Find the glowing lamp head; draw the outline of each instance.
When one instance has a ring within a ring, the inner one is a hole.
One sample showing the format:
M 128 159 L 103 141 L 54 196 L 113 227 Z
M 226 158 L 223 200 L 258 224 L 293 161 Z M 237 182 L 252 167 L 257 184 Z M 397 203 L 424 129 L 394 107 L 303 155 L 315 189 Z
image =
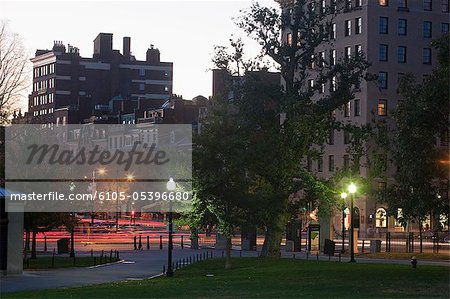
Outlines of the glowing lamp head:
M 342 192 L 341 194 L 341 198 L 344 199 L 348 198 L 347 197 L 347 193 L 346 192 Z
M 135 211 L 133 210 L 131 213 L 132 217 L 133 216 L 135 215 Z
M 126 178 L 128 181 L 132 181 L 134 178 L 135 177 L 131 174 L 128 174 L 126 177 Z
M 176 188 L 176 184 L 172 177 L 171 177 L 167 183 L 166 186 L 168 191 L 174 191 Z
M 105 173 L 105 169 L 103 168 L 99 168 L 97 171 L 99 175 L 104 175 Z
M 356 185 L 352 182 L 349 186 L 348 189 L 349 193 L 353 194 L 355 193 L 357 188 L 356 189 Z

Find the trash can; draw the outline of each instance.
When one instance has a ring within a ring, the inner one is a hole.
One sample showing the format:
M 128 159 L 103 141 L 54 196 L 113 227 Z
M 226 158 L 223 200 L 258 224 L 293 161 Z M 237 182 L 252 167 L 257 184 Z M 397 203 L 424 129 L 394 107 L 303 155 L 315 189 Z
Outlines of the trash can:
M 381 240 L 371 240 L 370 243 L 370 252 L 373 253 L 377 253 L 381 252 Z
M 294 252 L 294 241 L 290 240 L 287 240 L 286 243 L 285 251 L 288 252 Z
M 58 254 L 69 253 L 69 245 L 70 239 L 68 238 L 62 238 L 57 240 L 57 250 Z
M 324 250 L 324 254 L 327 255 L 334 255 L 335 249 L 335 242 L 329 239 L 325 239 Z

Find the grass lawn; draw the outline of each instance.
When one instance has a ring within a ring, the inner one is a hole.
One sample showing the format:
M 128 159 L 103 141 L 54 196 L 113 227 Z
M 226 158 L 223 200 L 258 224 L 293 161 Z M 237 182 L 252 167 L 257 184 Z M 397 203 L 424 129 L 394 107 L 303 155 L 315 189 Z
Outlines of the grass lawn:
M 198 263 L 177 271 L 172 279 L 164 277 L 148 280 L 113 283 L 66 289 L 49 290 L 2 294 L 2 298 L 169 298 L 302 298 L 406 298 L 449 298 L 449 267 L 419 266 L 416 270 L 406 265 L 347 263 L 283 259 L 237 258 L 233 261 L 234 268 L 230 270 L 223 270 L 224 260 L 209 260 Z M 215 277 L 207 277 L 206 274 L 213 274 Z
M 76 257 L 74 262 L 73 258 L 65 256 L 55 256 L 54 263 L 54 268 L 82 267 L 85 267 L 113 262 L 118 261 L 114 258 L 110 261 L 109 257 L 103 257 L 101 261 L 99 256 L 95 257 L 95 261 L 93 257 Z M 38 257 L 37 259 L 29 259 L 28 262 L 24 260 L 24 269 L 28 270 L 31 269 L 52 269 L 52 257 L 48 256 L 42 257 Z
M 440 253 L 439 254 L 433 253 L 365 253 L 363 254 L 358 254 L 358 256 L 365 257 L 375 258 L 388 259 L 411 259 L 412 256 L 414 256 L 419 260 L 419 264 L 421 259 L 426 260 L 450 260 L 450 256 L 448 254 Z

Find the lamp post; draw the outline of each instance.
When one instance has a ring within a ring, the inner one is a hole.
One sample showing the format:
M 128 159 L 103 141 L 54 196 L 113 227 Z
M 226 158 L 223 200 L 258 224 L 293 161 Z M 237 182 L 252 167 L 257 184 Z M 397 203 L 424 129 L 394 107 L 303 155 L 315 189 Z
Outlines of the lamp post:
M 352 263 L 356 262 L 354 258 L 354 221 L 353 217 L 354 203 L 354 194 L 356 191 L 356 186 L 353 182 L 348 186 L 348 190 L 351 196 L 350 215 L 350 262 Z
M 173 237 L 172 206 L 172 202 L 169 198 L 169 203 L 168 224 L 168 231 L 169 229 L 168 236 L 168 265 L 166 275 L 168 277 L 173 277 L 174 274 L 172 264 L 172 259 L 173 241 Z M 170 178 L 166 185 L 168 191 L 170 192 L 175 190 L 176 188 L 176 184 L 172 177 Z
M 96 186 L 95 184 L 96 174 L 102 175 L 105 174 L 105 170 L 104 168 L 100 168 L 96 170 L 94 169 L 92 172 L 92 179 L 91 192 L 93 195 L 95 194 Z M 95 214 L 93 210 L 91 213 L 91 225 L 95 224 L 94 223 Z M 95 198 L 94 199 L 95 201 Z
M 341 195 L 342 201 L 343 199 L 342 210 L 342 247 L 341 252 L 344 253 L 345 251 L 344 247 L 345 237 L 345 199 L 347 198 L 347 194 L 346 192 L 342 192 Z

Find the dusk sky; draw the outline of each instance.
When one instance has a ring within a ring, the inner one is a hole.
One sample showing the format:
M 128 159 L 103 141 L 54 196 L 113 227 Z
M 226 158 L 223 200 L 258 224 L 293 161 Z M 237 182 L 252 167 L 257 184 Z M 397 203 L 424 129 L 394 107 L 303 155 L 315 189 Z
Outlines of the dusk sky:
M 228 45 L 229 37 L 243 37 L 247 45 L 247 54 L 253 57 L 260 49 L 255 42 L 245 39 L 245 35 L 235 24 L 233 18 L 240 16 L 239 10 L 249 7 L 253 1 L 247 0 L 239 1 L 98 1 L 94 2 L 82 1 L 0 1 L 0 20 L 9 20 L 10 31 L 20 34 L 31 57 L 36 49 L 50 49 L 56 39 L 79 48 L 82 56 L 92 57 L 93 41 L 99 32 L 114 33 L 114 49 L 122 50 L 122 36 L 131 36 L 131 50 L 138 60 L 144 60 L 146 50 L 153 44 L 160 49 L 162 61 L 174 62 L 174 93 L 180 94 L 189 99 L 198 95 L 210 96 L 212 82 L 210 70 L 212 66 L 211 59 L 214 45 Z M 259 1 L 265 5 L 278 6 L 274 1 Z

